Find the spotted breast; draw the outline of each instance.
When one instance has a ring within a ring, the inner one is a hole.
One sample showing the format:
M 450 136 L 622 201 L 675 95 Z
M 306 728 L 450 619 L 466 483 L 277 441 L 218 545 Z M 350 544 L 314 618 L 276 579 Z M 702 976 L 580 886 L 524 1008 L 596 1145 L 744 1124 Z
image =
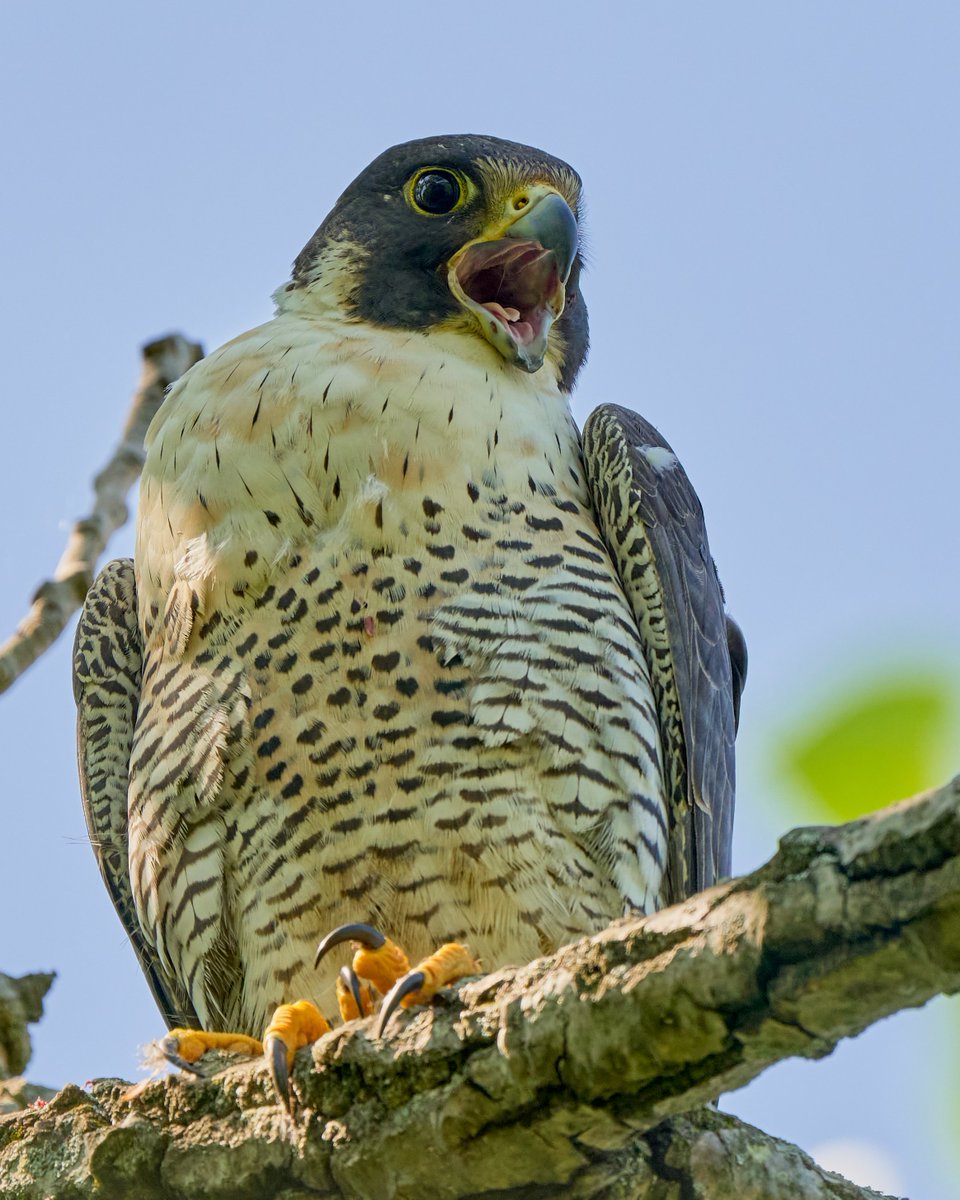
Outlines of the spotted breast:
M 358 918 L 389 928 L 417 955 L 445 940 L 463 940 L 489 965 L 528 959 L 606 923 L 626 907 L 650 908 L 660 889 L 666 837 L 659 728 L 638 631 L 593 516 L 581 469 L 579 443 L 565 399 L 547 380 L 491 368 L 487 357 L 416 335 L 342 328 L 292 314 L 245 335 L 196 367 L 169 397 L 152 435 L 142 491 L 138 590 L 145 647 L 142 698 L 131 759 L 130 839 L 136 907 L 165 971 L 186 981 L 202 1022 L 256 1029 L 283 996 L 319 993 L 310 953 L 325 929 Z M 244 963 L 245 988 L 231 987 L 237 961 Z

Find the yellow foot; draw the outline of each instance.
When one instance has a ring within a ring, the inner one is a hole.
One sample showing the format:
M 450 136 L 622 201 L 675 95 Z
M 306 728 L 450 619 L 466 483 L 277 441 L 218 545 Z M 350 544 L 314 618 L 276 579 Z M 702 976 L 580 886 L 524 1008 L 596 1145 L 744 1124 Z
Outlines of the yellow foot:
M 370 1013 L 373 1005 L 367 992 L 366 1001 L 350 983 L 351 975 L 370 982 L 378 992 L 385 993 L 374 1036 L 381 1037 L 388 1021 L 398 1006 L 408 1007 L 426 1003 L 442 988 L 459 979 L 479 971 L 479 963 L 465 946 L 459 943 L 447 943 L 411 970 L 407 956 L 398 945 L 368 924 L 344 925 L 325 937 L 318 948 L 315 965 L 335 946 L 349 940 L 355 949 L 351 970 L 341 971 L 338 988 L 341 1012 L 345 1020 Z M 344 1003 L 349 1004 L 349 1016 Z
M 352 967 L 342 967 L 336 982 L 336 994 L 341 1017 L 344 1022 L 368 1016 L 375 1010 L 375 989 L 360 979 Z
M 160 1043 L 163 1054 L 173 1065 L 195 1074 L 200 1074 L 195 1064 L 207 1051 L 218 1051 L 245 1055 L 251 1057 L 266 1056 L 268 1069 L 275 1088 L 286 1107 L 290 1109 L 289 1070 L 296 1052 L 330 1030 L 330 1025 L 312 1002 L 303 1000 L 292 1004 L 281 1005 L 275 1011 L 261 1041 L 241 1033 L 200 1031 L 191 1029 L 173 1029 Z
M 290 1110 L 289 1070 L 297 1051 L 316 1040 L 332 1028 L 314 1004 L 309 1001 L 302 1000 L 294 1003 L 281 1005 L 276 1009 L 263 1037 L 263 1049 L 272 1081 L 286 1108 Z
M 164 1056 L 174 1065 L 193 1074 L 198 1074 L 195 1064 L 207 1051 L 217 1051 L 240 1054 L 255 1057 L 263 1053 L 263 1046 L 257 1039 L 238 1033 L 209 1032 L 184 1028 L 177 1028 L 170 1031 L 160 1044 Z

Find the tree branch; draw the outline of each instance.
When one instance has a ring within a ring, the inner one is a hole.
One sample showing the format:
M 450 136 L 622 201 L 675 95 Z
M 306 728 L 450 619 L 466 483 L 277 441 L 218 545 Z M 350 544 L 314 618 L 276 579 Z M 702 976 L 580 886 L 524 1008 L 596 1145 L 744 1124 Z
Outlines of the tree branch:
M 22 1110 L 40 1099 L 49 1101 L 56 1094 L 53 1090 L 29 1083 L 20 1075 L 30 1058 L 31 1046 L 27 1025 L 38 1021 L 42 1015 L 44 997 L 56 977 L 51 973 L 36 973 L 17 978 L 0 972 L 0 1114 Z
M 81 605 L 94 578 L 97 562 L 113 533 L 125 524 L 128 517 L 126 495 L 140 474 L 144 459 L 143 443 L 146 431 L 164 396 L 166 388 L 204 355 L 201 346 L 176 333 L 143 346 L 143 369 L 139 385 L 134 395 L 119 443 L 103 470 L 94 478 L 95 501 L 91 513 L 75 523 L 54 576 L 38 587 L 27 615 L 0 651 L 0 694 L 9 688 L 59 636 L 73 612 Z
M 35 973 L 20 977 L 12 977 L 0 972 L 0 1079 L 19 1074 L 25 1069 L 31 1054 L 31 1045 L 27 1025 L 38 1021 L 42 1015 L 43 999 L 56 977 L 53 973 Z
M 448 1005 L 396 1016 L 383 1043 L 374 1041 L 367 1021 L 328 1034 L 300 1057 L 293 1077 L 302 1108 L 295 1122 L 279 1110 L 261 1065 L 248 1063 L 201 1082 L 175 1076 L 127 1091 L 117 1083 L 100 1084 L 92 1096 L 68 1087 L 47 1109 L 0 1120 L 0 1178 L 17 1180 L 17 1197 L 130 1195 L 176 1198 L 347 1196 L 432 1199 L 503 1196 L 510 1188 L 525 1197 L 629 1197 L 674 1200 L 687 1196 L 851 1198 L 875 1195 L 821 1171 L 796 1149 L 699 1105 L 749 1081 L 769 1065 L 788 1056 L 819 1057 L 885 1015 L 960 988 L 960 780 L 950 786 L 841 827 L 795 830 L 765 867 L 648 918 L 625 920 L 546 959 L 464 983 Z M 51 1163 L 76 1190 L 51 1192 Z

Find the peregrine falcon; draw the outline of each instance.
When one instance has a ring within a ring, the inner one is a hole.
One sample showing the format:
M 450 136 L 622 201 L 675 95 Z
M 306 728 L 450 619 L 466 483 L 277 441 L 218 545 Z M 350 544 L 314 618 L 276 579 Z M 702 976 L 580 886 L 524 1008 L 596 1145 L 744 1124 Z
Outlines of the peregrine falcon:
M 148 432 L 134 559 L 109 563 L 89 593 L 78 629 L 74 663 L 81 783 L 89 832 L 104 880 L 169 1027 L 258 1037 L 278 1007 L 305 1000 L 329 1010 L 336 978 L 315 964 L 316 946 L 356 938 L 355 974 L 341 972 L 341 1011 L 369 1011 L 368 981 L 389 989 L 413 958 L 428 964 L 402 994 L 405 1003 L 473 969 L 525 962 L 602 927 L 625 912 L 645 913 L 707 886 L 730 869 L 735 729 L 747 657 L 725 607 L 696 495 L 670 446 L 644 418 L 614 404 L 598 408 L 578 433 L 568 399 L 588 348 L 587 312 L 580 290 L 581 180 L 567 164 L 539 150 L 490 137 L 455 135 L 412 141 L 383 152 L 343 193 L 275 295 L 276 317 L 209 354 L 173 387 Z M 389 971 L 363 963 L 385 948 L 397 953 Z

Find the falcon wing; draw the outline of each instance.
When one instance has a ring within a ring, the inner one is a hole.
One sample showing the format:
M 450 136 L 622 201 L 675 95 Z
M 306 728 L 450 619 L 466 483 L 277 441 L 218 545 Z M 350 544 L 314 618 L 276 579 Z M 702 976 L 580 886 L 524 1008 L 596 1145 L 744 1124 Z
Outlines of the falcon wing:
M 173 979 L 161 972 L 157 959 L 143 937 L 130 888 L 127 828 L 128 769 L 141 687 L 142 645 L 137 613 L 133 560 L 123 559 L 108 563 L 88 593 L 78 624 L 73 654 L 73 687 L 78 710 L 78 756 L 82 798 L 89 836 L 104 882 L 131 942 L 155 999 L 169 1026 L 200 1026 L 194 1008 Z
M 709 549 L 701 504 L 671 448 L 654 427 L 630 410 L 609 405 L 597 409 L 586 422 L 583 437 L 585 467 L 599 526 L 612 555 L 642 635 L 660 715 L 669 819 L 669 848 L 663 895 L 665 903 L 676 902 L 730 873 L 734 792 L 734 744 L 740 697 L 746 674 L 746 645 L 738 626 L 725 616 L 723 594 Z

